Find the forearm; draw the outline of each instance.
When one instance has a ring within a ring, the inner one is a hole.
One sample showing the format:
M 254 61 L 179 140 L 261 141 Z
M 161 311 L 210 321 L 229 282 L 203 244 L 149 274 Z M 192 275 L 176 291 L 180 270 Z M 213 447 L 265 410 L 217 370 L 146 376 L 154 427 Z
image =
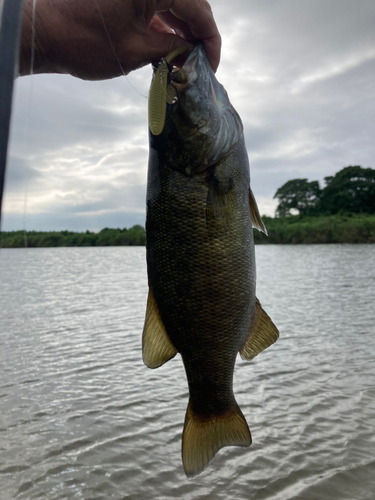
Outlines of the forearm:
M 36 0 L 34 15 L 33 10 L 34 5 L 33 0 L 24 0 L 24 4 L 20 45 L 19 72 L 20 76 L 36 73 L 40 73 L 59 72 L 56 58 L 52 57 L 53 49 L 53 44 L 48 33 L 48 26 L 45 25 L 50 22 L 50 16 L 56 20 L 56 13 L 51 12 L 43 19 L 41 12 L 45 10 L 45 0 Z
M 42 73 L 63 73 L 90 79 L 89 75 L 98 64 L 96 60 L 91 62 L 96 43 L 103 41 L 103 25 L 93 0 L 75 0 L 74 4 L 67 0 L 24 0 L 24 7 L 20 47 L 19 72 L 20 76 Z M 87 18 L 87 9 L 90 4 L 91 10 L 91 15 L 89 19 L 90 30 L 84 25 Z M 71 10 L 74 5 L 74 11 Z M 91 79 L 95 79 L 94 75 Z
M 208 3 L 204 0 L 35 0 L 24 0 L 24 7 L 19 64 L 19 75 L 28 75 L 34 73 L 65 73 L 84 79 L 92 80 L 112 78 L 139 68 L 166 55 L 177 47 L 188 46 L 197 39 L 202 39 L 215 71 L 220 60 L 220 37 Z
M 34 0 L 24 0 L 24 7 L 19 64 L 19 72 L 20 76 L 38 73 L 65 73 L 85 79 L 95 80 L 118 76 L 123 73 L 113 49 L 118 47 L 119 53 L 124 51 L 120 44 L 124 45 L 128 32 L 126 24 L 132 17 L 133 1 L 83 0 L 36 0 L 34 8 Z M 123 59 L 122 66 L 126 73 L 136 68 L 128 67 L 127 61 Z M 113 29 L 109 28 L 111 41 L 104 25 L 104 18 Z

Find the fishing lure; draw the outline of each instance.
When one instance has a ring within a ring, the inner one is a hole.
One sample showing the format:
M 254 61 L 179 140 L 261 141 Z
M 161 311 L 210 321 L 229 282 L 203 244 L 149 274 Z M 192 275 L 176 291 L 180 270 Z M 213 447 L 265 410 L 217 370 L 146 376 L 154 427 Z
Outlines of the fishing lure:
M 160 135 L 164 127 L 166 115 L 166 103 L 173 104 L 177 98 L 177 89 L 171 84 L 171 63 L 174 58 L 183 53 L 186 49 L 186 47 L 179 47 L 172 51 L 158 63 L 150 89 L 149 96 L 148 110 L 149 118 L 149 126 L 150 130 L 153 135 Z M 179 79 L 183 81 L 183 76 L 179 74 Z

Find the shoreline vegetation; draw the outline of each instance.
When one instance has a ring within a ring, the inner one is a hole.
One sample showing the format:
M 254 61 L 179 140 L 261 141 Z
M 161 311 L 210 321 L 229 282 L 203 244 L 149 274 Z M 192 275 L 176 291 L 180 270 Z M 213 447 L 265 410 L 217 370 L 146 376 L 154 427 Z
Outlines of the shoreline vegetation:
M 268 236 L 254 229 L 254 240 L 256 244 L 319 244 L 342 243 L 375 243 L 375 215 L 371 214 L 360 214 L 349 213 L 343 214 L 310 216 L 296 215 L 272 218 L 270 217 L 262 217 L 268 232 Z
M 348 213 L 344 214 L 310 216 L 294 215 L 272 218 L 264 215 L 263 219 L 268 232 L 268 236 L 254 229 L 254 239 L 256 244 L 316 244 L 339 243 L 375 243 L 375 214 L 360 214 Z M 67 231 L 56 232 L 22 231 L 0 232 L 0 248 L 72 247 L 85 246 L 144 246 L 146 238 L 144 228 L 138 224 L 130 228 L 116 229 L 106 228 L 97 233 L 88 231 L 82 233 Z
M 357 165 L 344 167 L 333 176 L 324 177 L 326 186 L 322 189 L 318 181 L 308 181 L 308 179 L 293 179 L 287 182 L 276 191 L 274 198 L 279 199 L 275 218 L 264 216 L 263 220 L 268 232 L 268 236 L 254 229 L 254 244 L 320 244 L 343 243 L 375 243 L 375 169 L 365 168 Z M 0 232 L 0 248 L 95 246 L 144 246 L 146 241 L 145 229 L 139 224 L 130 228 L 116 229 L 104 228 L 99 233 L 87 231 L 82 233 L 68 231 L 52 232 L 22 231 Z

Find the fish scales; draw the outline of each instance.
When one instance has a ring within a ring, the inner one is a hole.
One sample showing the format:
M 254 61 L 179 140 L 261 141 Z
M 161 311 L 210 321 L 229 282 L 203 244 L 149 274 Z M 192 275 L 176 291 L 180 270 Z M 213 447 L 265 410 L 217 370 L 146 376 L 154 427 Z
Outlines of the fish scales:
M 233 373 L 238 351 L 249 359 L 277 340 L 277 329 L 261 308 L 255 294 L 256 277 L 253 232 L 254 220 L 261 224 L 260 217 L 250 190 L 249 166 L 240 118 L 231 105 L 223 88 L 217 81 L 209 65 L 203 48 L 200 44 L 189 57 L 184 67 L 190 78 L 186 85 L 177 85 L 179 100 L 167 108 L 166 118 L 160 134 L 150 133 L 150 152 L 147 197 L 147 216 L 146 223 L 149 294 L 143 338 L 143 354 L 145 363 L 155 369 L 179 352 L 182 357 L 188 381 L 190 397 L 183 435 L 182 457 L 186 475 L 192 476 L 202 471 L 220 448 L 230 445 L 250 446 L 251 435 L 244 417 L 235 400 L 233 392 Z
M 149 280 L 164 324 L 172 342 L 183 358 L 187 374 L 193 408 L 197 407 L 201 413 L 208 414 L 225 410 L 233 398 L 232 388 L 233 368 L 237 353 L 246 341 L 255 306 L 255 265 L 252 229 L 248 205 L 248 167 L 237 160 L 237 150 L 245 147 L 242 142 L 237 144 L 229 158 L 226 173 L 233 181 L 233 207 L 225 221 L 215 220 L 209 228 L 206 221 L 207 200 L 210 187 L 210 180 L 190 178 L 157 161 L 152 167 L 157 173 L 149 183 L 147 207 L 147 256 Z

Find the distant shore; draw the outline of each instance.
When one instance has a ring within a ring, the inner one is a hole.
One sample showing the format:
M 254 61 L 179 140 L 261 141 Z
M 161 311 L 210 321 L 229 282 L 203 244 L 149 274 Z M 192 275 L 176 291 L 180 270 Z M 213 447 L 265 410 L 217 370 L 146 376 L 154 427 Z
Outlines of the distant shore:
M 339 243 L 375 243 L 375 215 L 346 213 L 326 216 L 292 216 L 276 218 L 262 217 L 268 232 L 268 236 L 255 230 L 254 235 L 255 243 L 262 244 L 316 244 Z
M 42 247 L 76 247 L 99 246 L 145 246 L 145 230 L 141 225 L 136 225 L 130 228 L 114 229 L 106 228 L 97 233 L 88 231 L 82 233 L 67 231 L 54 232 L 24 231 L 20 231 L 4 232 L 0 233 L 0 248 L 18 248 L 27 247 L 31 248 Z
M 254 239 L 256 244 L 313 244 L 336 243 L 375 243 L 375 215 L 359 214 L 353 214 L 349 214 L 326 216 L 293 216 L 276 218 L 262 217 L 268 232 L 268 236 L 254 229 Z M 116 229 L 106 228 L 97 233 L 88 231 L 81 233 L 66 231 L 55 232 L 21 231 L 4 232 L 0 233 L 0 248 L 47 247 L 100 246 L 145 246 L 145 229 L 138 224 L 130 228 Z

